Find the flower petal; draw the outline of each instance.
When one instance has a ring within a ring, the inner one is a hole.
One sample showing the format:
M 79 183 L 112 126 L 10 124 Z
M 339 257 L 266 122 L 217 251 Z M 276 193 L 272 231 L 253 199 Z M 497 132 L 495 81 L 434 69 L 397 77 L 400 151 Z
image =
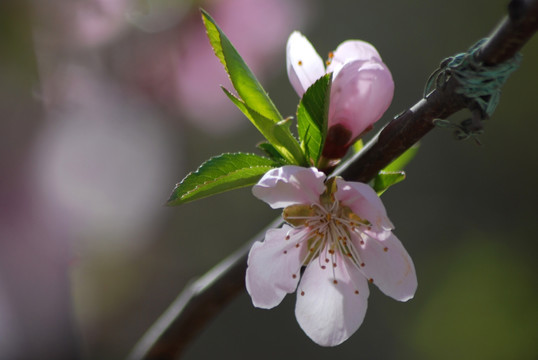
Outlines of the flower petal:
M 319 203 L 319 196 L 325 191 L 324 181 L 326 177 L 325 174 L 314 168 L 307 168 L 296 166 L 284 166 L 269 171 L 263 176 L 257 184 L 253 186 L 252 191 L 255 196 L 269 204 L 273 209 L 286 207 L 291 205 L 300 204 L 310 204 Z
M 314 82 L 325 74 L 325 68 L 323 60 L 318 54 L 310 42 L 300 33 L 296 31 L 290 35 L 287 44 L 287 52 L 286 56 L 287 60 L 287 71 L 290 82 L 301 98 L 304 93 Z
M 355 140 L 362 133 L 380 119 L 391 103 L 394 92 L 394 83 L 390 72 L 386 65 L 376 59 L 366 61 L 357 60 L 346 63 L 333 79 L 331 90 L 328 123 L 329 128 L 336 125 L 341 125 L 352 132 L 351 140 Z
M 316 343 L 323 346 L 336 346 L 349 338 L 361 325 L 367 309 L 367 300 L 369 293 L 368 284 L 363 276 L 349 260 L 344 258 L 337 253 L 336 255 L 337 267 L 328 266 L 323 270 L 316 258 L 307 266 L 297 291 L 297 300 L 295 312 L 298 323 L 306 334 Z
M 349 182 L 337 177 L 336 181 L 337 185 L 337 190 L 334 197 L 343 204 L 342 205 L 347 206 L 358 216 L 369 221 L 378 231 L 389 230 L 393 229 L 394 227 L 388 218 L 385 208 L 381 200 L 374 190 L 367 184 L 356 182 Z
M 248 266 L 246 272 L 246 288 L 251 297 L 254 306 L 267 309 L 277 306 L 287 294 L 295 291 L 299 280 L 302 263 L 306 255 L 304 247 L 296 246 L 302 238 L 300 230 L 295 229 L 285 224 L 282 228 L 274 229 L 269 229 L 266 234 L 264 242 L 255 242 L 250 251 L 248 261 Z
M 333 53 L 333 56 L 327 68 L 327 72 L 333 72 L 333 78 L 337 76 L 338 73 L 345 64 L 352 61 L 359 60 L 366 61 L 375 59 L 380 62 L 382 61 L 380 55 L 373 45 L 367 42 L 359 40 L 347 40 L 339 45 Z
M 393 234 L 382 241 L 369 237 L 364 237 L 364 245 L 359 245 L 357 239 L 354 239 L 354 243 L 359 253 L 364 265 L 361 269 L 364 275 L 369 279 L 385 294 L 399 301 L 406 301 L 414 297 L 417 286 L 417 280 L 414 265 L 409 255 L 397 237 Z

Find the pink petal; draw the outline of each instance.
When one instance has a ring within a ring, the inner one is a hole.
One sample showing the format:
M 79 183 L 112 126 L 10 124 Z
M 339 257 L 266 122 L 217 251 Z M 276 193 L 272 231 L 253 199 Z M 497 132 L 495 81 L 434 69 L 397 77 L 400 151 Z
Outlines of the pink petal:
M 283 167 L 270 170 L 261 178 L 257 184 L 253 186 L 252 191 L 255 196 L 269 204 L 273 209 L 285 207 L 296 204 L 310 204 L 319 203 L 319 197 L 325 190 L 324 182 L 326 175 L 314 168 L 307 168 L 296 166 L 283 166 Z
M 297 291 L 297 300 L 295 312 L 298 323 L 306 334 L 316 343 L 323 346 L 336 346 L 350 337 L 361 325 L 367 309 L 367 300 L 369 293 L 368 284 L 363 276 L 348 259 L 336 254 L 337 262 L 337 267 L 327 266 L 326 269 L 322 269 L 317 259 L 310 263 L 304 273 Z
M 370 60 L 382 61 L 380 56 L 374 46 L 367 42 L 359 40 L 347 40 L 339 45 L 335 51 L 328 67 L 327 68 L 327 72 L 333 72 L 333 77 L 336 77 L 338 73 L 345 64 L 352 61 L 359 60 L 367 61 Z
M 295 291 L 300 275 L 300 269 L 306 254 L 304 247 L 295 247 L 302 238 L 300 230 L 294 229 L 285 224 L 282 228 L 268 230 L 266 234 L 264 242 L 255 242 L 250 251 L 248 261 L 248 267 L 246 271 L 246 288 L 251 297 L 254 306 L 267 309 L 275 307 L 280 303 L 287 293 L 291 293 Z
M 287 70 L 290 83 L 301 98 L 304 93 L 314 82 L 325 74 L 325 68 L 323 60 L 318 54 L 310 42 L 300 33 L 296 31 L 290 35 L 287 44 L 287 52 L 286 56 L 287 60 Z
M 364 265 L 361 269 L 363 273 L 368 279 L 372 279 L 373 283 L 385 294 L 399 301 L 406 301 L 414 297 L 417 286 L 417 280 L 414 265 L 409 255 L 397 237 L 391 234 L 386 240 L 382 241 L 367 237 L 364 238 L 364 245 L 359 245 L 359 239 L 355 239 L 354 243 L 359 252 L 362 261 Z
M 336 125 L 341 125 L 352 132 L 351 139 L 355 139 L 364 131 L 378 121 L 388 108 L 392 100 L 394 91 L 394 83 L 389 69 L 380 61 L 374 59 L 366 61 L 358 60 L 350 62 L 344 65 L 333 80 L 329 110 L 329 128 Z
M 348 182 L 340 178 L 336 178 L 337 190 L 335 194 L 335 199 L 341 202 L 343 206 L 348 206 L 356 215 L 369 221 L 377 231 L 389 230 L 394 228 L 394 227 L 388 218 L 385 208 L 381 200 L 374 190 L 367 184 L 356 182 Z

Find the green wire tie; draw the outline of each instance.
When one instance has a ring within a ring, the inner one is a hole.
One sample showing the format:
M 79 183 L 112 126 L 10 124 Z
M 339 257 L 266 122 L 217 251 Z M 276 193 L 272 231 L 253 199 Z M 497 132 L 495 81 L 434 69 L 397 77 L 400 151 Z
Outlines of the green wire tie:
M 471 100 L 472 107 L 476 106 L 480 111 L 473 111 L 473 118 L 464 120 L 459 124 L 454 124 L 446 120 L 437 119 L 433 122 L 439 126 L 457 128 L 456 135 L 458 139 L 466 139 L 482 133 L 481 121 L 491 117 L 500 99 L 501 89 L 508 78 L 519 66 L 523 55 L 518 53 L 511 59 L 495 66 L 487 66 L 476 60 L 476 55 L 482 46 L 489 38 L 484 38 L 477 42 L 465 53 L 461 53 L 443 60 L 438 69 L 431 74 L 424 89 L 424 97 L 436 88 L 443 88 L 451 77 L 455 78 L 459 85 L 455 91 Z

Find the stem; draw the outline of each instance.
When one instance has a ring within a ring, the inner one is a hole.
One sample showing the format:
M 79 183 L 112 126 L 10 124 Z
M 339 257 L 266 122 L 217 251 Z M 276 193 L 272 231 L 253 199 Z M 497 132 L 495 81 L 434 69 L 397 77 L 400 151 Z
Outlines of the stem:
M 187 286 L 170 307 L 148 331 L 138 343 L 128 359 L 132 360 L 147 359 L 176 359 L 185 349 L 189 343 L 218 312 L 245 289 L 244 278 L 248 254 L 251 244 L 264 238 L 264 230 L 243 247 L 222 262 L 201 278 Z M 443 89 L 436 89 L 389 123 L 357 154 L 337 169 L 335 173 L 340 175 L 347 180 L 368 182 L 382 169 L 434 128 L 433 120 L 445 118 L 470 105 L 468 99 L 455 92 L 457 82 L 452 78 Z M 511 58 L 519 51 L 538 29 L 538 0 L 512 0 L 508 7 L 509 14 L 493 32 L 487 42 L 483 44 L 476 59 L 490 66 L 498 64 Z M 266 229 L 279 226 L 283 221 L 279 218 L 274 221 Z

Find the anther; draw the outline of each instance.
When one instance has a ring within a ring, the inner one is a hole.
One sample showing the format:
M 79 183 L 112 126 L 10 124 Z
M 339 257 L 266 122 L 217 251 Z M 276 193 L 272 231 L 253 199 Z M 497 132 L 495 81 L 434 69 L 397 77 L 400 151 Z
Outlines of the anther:
M 287 250 L 284 250 L 283 253 L 286 254 L 287 254 Z
M 383 249 L 386 253 L 388 251 L 388 247 L 384 247 L 384 249 Z
M 285 240 L 289 240 L 290 238 L 290 237 L 288 234 L 285 238 Z
M 300 296 L 302 296 L 306 295 L 305 294 L 304 290 L 303 292 L 302 290 L 300 294 L 302 295 Z
M 333 263 L 333 266 L 334 268 L 338 266 L 337 265 L 336 263 Z
M 365 265 L 364 261 L 363 263 L 360 264 L 361 267 L 364 267 Z
M 333 283 L 336 284 L 339 282 L 335 279 L 334 281 L 333 279 Z
M 300 59 L 298 62 L 299 67 L 300 65 L 301 67 L 303 63 Z
M 321 268 L 322 269 L 324 269 L 322 270 L 326 269 L 326 266 L 324 265 L 322 265 Z
M 360 245 L 364 245 L 365 243 L 362 239 L 360 242 Z
M 294 246 L 297 248 L 301 247 L 300 246 L 300 244 L 298 243 Z
M 329 259 L 327 258 L 325 258 L 325 262 L 328 263 L 329 261 Z
M 356 294 L 359 294 L 359 291 L 357 290 L 356 289 L 354 293 Z
M 298 276 L 296 274 L 292 274 L 292 278 L 294 279 Z
M 373 277 L 372 279 L 371 277 L 368 281 L 370 282 L 368 283 L 373 283 L 374 281 Z

